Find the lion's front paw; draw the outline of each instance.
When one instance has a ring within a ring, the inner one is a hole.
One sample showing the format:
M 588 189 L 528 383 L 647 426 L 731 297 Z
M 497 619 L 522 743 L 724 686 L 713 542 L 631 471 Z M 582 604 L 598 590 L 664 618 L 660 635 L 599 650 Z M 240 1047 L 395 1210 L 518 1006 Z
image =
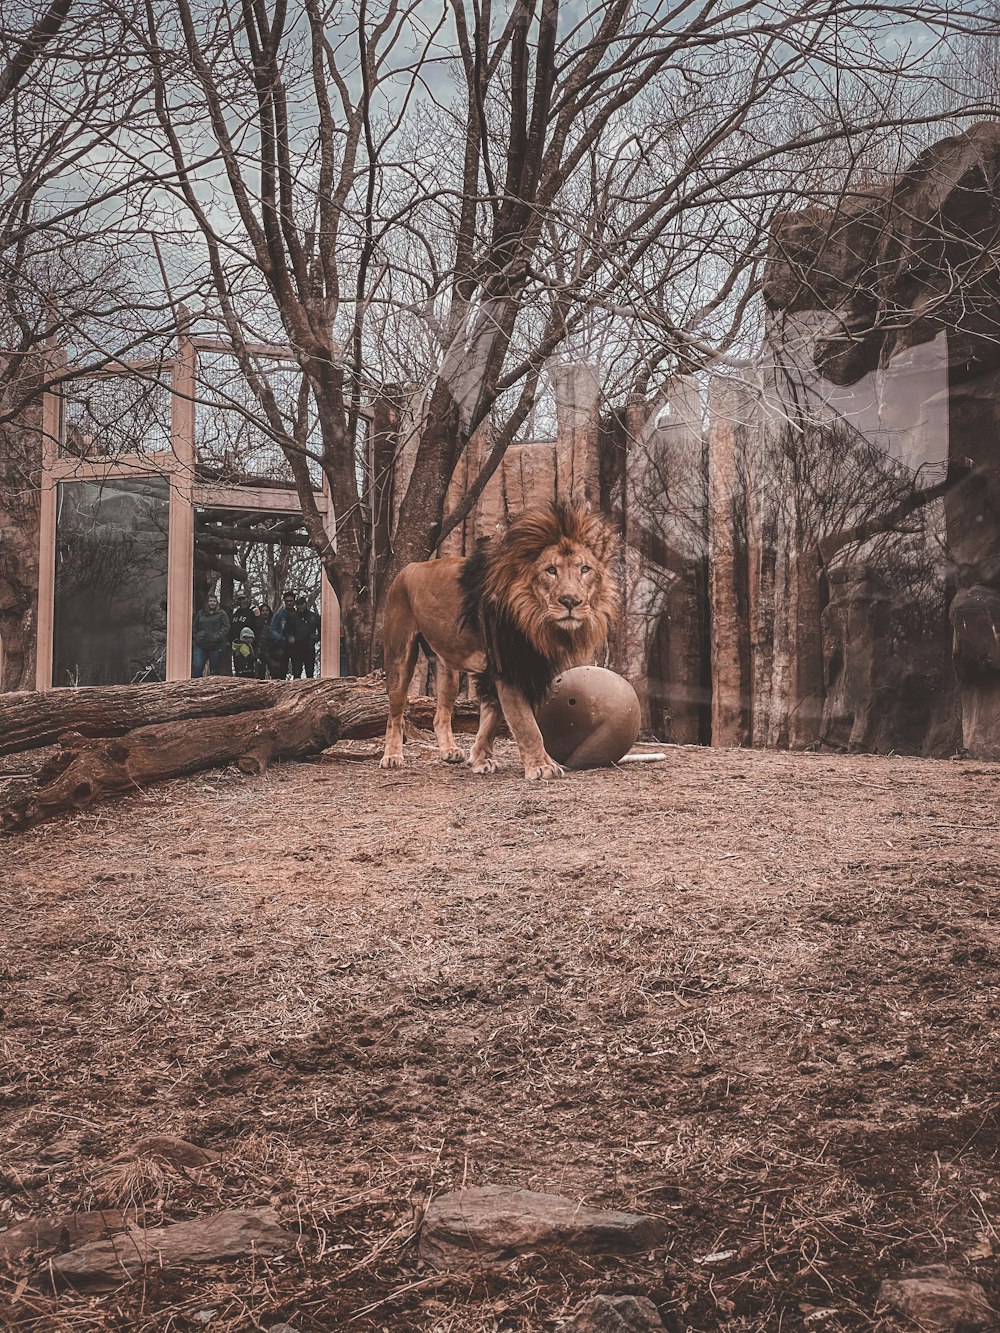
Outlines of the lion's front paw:
M 497 772 L 500 766 L 498 761 L 494 757 L 474 758 L 470 756 L 468 763 L 474 773 L 481 774 L 489 774 Z
M 464 763 L 465 759 L 465 754 L 459 747 L 454 747 L 441 752 L 441 757 L 445 763 L 454 764 Z
M 395 754 L 385 753 L 380 761 L 380 768 L 384 770 L 404 768 L 405 761 L 403 756 Z
M 565 777 L 565 770 L 547 755 L 545 761 L 539 765 L 532 765 L 525 768 L 525 778 L 530 781 L 559 779 Z

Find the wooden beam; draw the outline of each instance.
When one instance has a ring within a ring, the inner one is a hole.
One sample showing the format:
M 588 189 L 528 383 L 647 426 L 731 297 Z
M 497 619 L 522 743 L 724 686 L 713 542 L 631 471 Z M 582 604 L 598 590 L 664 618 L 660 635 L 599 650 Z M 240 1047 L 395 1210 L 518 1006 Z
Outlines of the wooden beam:
M 194 524 L 194 482 L 196 455 L 195 426 L 195 378 L 196 352 L 185 327 L 179 335 L 172 380 L 172 407 L 171 440 L 174 466 L 170 474 L 170 505 L 168 531 L 167 631 L 166 674 L 168 681 L 186 679 L 191 675 L 193 602 Z
M 193 487 L 194 504 L 200 508 L 254 510 L 294 514 L 301 514 L 301 505 L 296 490 L 261 489 L 227 486 L 222 484 L 198 482 Z M 316 494 L 316 503 L 321 513 L 325 512 L 328 502 L 324 495 Z
M 36 630 L 36 670 L 35 689 L 40 690 L 51 689 L 53 682 L 54 615 L 57 509 L 58 486 L 52 471 L 58 459 L 62 420 L 62 402 L 59 393 L 49 390 L 44 394 L 42 412 L 42 470 L 39 509 L 39 573 Z M 48 355 L 55 360 L 60 353 L 53 351 Z

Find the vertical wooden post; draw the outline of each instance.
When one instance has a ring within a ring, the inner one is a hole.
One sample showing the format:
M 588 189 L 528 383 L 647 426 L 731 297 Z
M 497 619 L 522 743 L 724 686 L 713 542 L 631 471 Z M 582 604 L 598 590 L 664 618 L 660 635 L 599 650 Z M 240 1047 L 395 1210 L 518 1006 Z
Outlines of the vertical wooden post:
M 325 678 L 340 676 L 340 637 L 341 623 L 339 602 L 329 581 L 324 574 L 321 585 L 321 608 L 320 675 Z
M 170 500 L 168 532 L 167 630 L 166 680 L 186 679 L 191 673 L 193 597 L 195 441 L 196 350 L 186 322 L 181 324 L 172 372 L 172 443 L 173 460 L 170 473 Z
M 39 512 L 39 564 L 38 605 L 36 631 L 36 690 L 52 689 L 53 681 L 54 615 L 58 484 L 53 474 L 53 468 L 59 457 L 62 423 L 62 401 L 59 393 L 50 389 L 44 394 L 42 414 L 42 467 Z M 50 366 L 59 353 L 50 351 L 47 358 Z
M 340 653 L 341 620 L 339 602 L 330 581 L 324 571 L 321 575 L 321 600 L 320 605 L 321 625 L 320 648 L 320 676 L 324 678 L 339 677 L 341 668 Z M 327 482 L 324 477 L 324 496 L 326 503 L 324 523 L 328 532 L 335 541 L 335 516 Z

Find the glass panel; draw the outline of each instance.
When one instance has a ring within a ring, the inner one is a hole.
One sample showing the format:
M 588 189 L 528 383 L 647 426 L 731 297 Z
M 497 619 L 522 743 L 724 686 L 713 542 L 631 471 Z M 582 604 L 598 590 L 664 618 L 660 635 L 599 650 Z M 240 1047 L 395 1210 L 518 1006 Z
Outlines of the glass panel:
M 196 437 L 197 459 L 208 475 L 230 482 L 251 481 L 259 477 L 292 483 L 292 472 L 282 450 L 266 430 L 264 413 L 234 358 L 223 353 L 200 351 L 198 358 L 198 383 L 196 413 Z M 273 402 L 290 437 L 303 440 L 306 448 L 317 456 L 322 450 L 314 397 L 306 391 L 301 370 L 295 362 L 270 356 L 257 358 L 254 368 L 273 396 Z M 308 465 L 315 487 L 319 487 L 323 478 L 317 462 L 309 458 Z
M 54 619 L 53 684 L 59 686 L 118 684 L 165 678 L 169 482 L 163 477 L 63 483 L 59 485 Z
M 287 674 L 308 676 L 320 673 L 320 650 L 317 638 L 322 573 L 319 558 L 308 542 L 300 515 L 269 511 L 208 508 L 195 510 L 194 604 L 196 611 L 205 607 L 208 596 L 216 596 L 231 622 L 230 641 L 222 655 L 209 661 L 208 670 L 221 674 L 252 674 L 284 678 Z M 278 634 L 269 634 L 273 616 L 281 609 L 285 592 L 305 599 L 305 611 L 298 645 L 293 626 L 289 633 L 291 645 Z M 252 662 L 231 647 L 245 627 L 253 630 Z
M 62 390 L 63 406 L 62 452 L 80 458 L 113 459 L 130 453 L 145 457 L 170 451 L 172 398 L 170 379 L 151 372 L 143 375 L 120 373 L 93 374 L 68 381 Z

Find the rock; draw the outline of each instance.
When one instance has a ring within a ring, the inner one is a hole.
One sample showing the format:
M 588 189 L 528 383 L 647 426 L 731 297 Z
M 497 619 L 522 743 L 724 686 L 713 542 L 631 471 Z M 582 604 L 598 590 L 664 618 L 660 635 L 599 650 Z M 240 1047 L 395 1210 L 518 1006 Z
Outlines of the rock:
M 841 750 L 878 750 L 878 727 L 885 713 L 885 683 L 892 670 L 893 645 L 890 634 L 890 592 L 878 572 L 861 563 L 851 563 L 829 573 L 830 601 L 821 614 L 825 689 L 820 740 L 825 744 Z
M 660 740 L 677 744 L 696 744 L 706 739 L 710 698 L 706 686 L 707 603 L 708 477 L 703 457 L 706 445 L 702 419 L 701 386 L 695 377 L 678 375 L 665 382 L 656 396 L 645 401 L 633 395 L 623 410 L 627 457 L 624 480 L 625 563 L 622 570 L 626 611 L 622 624 L 625 661 L 616 666 L 637 686 L 640 701 L 645 702 L 644 722 Z M 643 686 L 648 679 L 648 695 L 643 700 Z
M 605 1296 L 601 1295 L 588 1301 L 578 1309 L 569 1333 L 660 1333 L 665 1327 L 653 1302 L 647 1298 L 628 1295 Z
M 502 468 L 506 508 L 509 515 L 516 515 L 526 509 L 546 504 L 553 499 L 556 493 L 556 448 L 553 443 L 539 441 L 510 446 L 504 457 Z
M 205 1149 L 175 1136 L 167 1134 L 152 1134 L 141 1139 L 126 1153 L 121 1157 L 149 1157 L 178 1169 L 200 1169 L 211 1165 L 219 1160 L 219 1154 Z
M 584 362 L 552 364 L 547 370 L 556 401 L 557 435 L 555 454 L 558 498 L 592 503 L 596 508 L 600 503 L 599 427 L 601 385 L 594 367 Z
M 524 1251 L 557 1246 L 581 1252 L 632 1252 L 652 1247 L 664 1236 L 664 1226 L 655 1218 L 631 1213 L 583 1207 L 562 1196 L 501 1187 L 489 1186 L 452 1192 L 433 1201 L 424 1216 L 419 1247 L 421 1257 L 440 1269 L 467 1267 L 476 1263 L 508 1259 Z
M 295 1237 L 280 1226 L 276 1213 L 271 1208 L 246 1211 L 231 1210 L 209 1217 L 148 1229 L 133 1227 L 111 1239 L 86 1244 L 71 1252 L 55 1256 L 36 1276 L 36 1286 L 59 1289 L 69 1287 L 82 1291 L 106 1291 L 139 1274 L 147 1263 L 169 1268 L 190 1264 L 245 1258 L 253 1254 L 268 1256 L 284 1253 L 295 1243 Z
M 981 673 L 1000 673 L 1000 592 L 993 588 L 977 585 L 957 591 L 949 608 L 949 617 L 954 630 L 953 647 L 953 659 L 960 677 L 970 679 Z
M 879 1301 L 897 1310 L 929 1333 L 969 1333 L 973 1330 L 990 1330 L 1000 1326 L 997 1315 L 990 1305 L 983 1287 L 978 1283 L 962 1276 L 946 1265 L 930 1265 L 882 1282 L 879 1293 Z
M 897 693 L 905 712 L 907 683 L 938 675 L 941 663 L 936 604 L 957 586 L 960 600 L 952 612 L 961 689 L 948 695 L 952 722 L 960 721 L 963 745 L 972 758 L 1000 760 L 1000 690 L 996 645 L 987 637 L 1000 594 L 1000 458 L 996 446 L 1000 417 L 1000 305 L 995 275 L 1000 225 L 1000 122 L 975 124 L 928 147 L 892 181 L 834 209 L 811 207 L 781 214 L 773 227 L 762 293 L 769 312 L 769 343 L 779 350 L 779 366 L 797 365 L 795 401 L 836 403 L 835 413 L 899 458 L 924 488 L 920 468 L 947 460 L 949 485 L 941 501 L 945 528 L 934 509 L 925 510 L 924 558 L 935 570 L 933 582 L 921 592 L 919 580 L 906 579 L 921 630 L 894 637 L 893 657 L 903 671 Z M 950 729 L 939 715 L 940 696 L 924 704 L 925 748 L 947 741 Z M 933 548 L 943 535 L 946 545 L 943 560 Z M 894 556 L 895 574 L 905 573 L 905 561 Z M 893 577 L 895 599 L 904 585 Z M 830 454 L 843 447 L 831 437 Z M 830 395 L 832 385 L 851 390 Z
M 1000 759 L 1000 640 L 997 635 L 1000 624 L 1000 590 L 978 584 L 957 592 L 948 611 L 953 628 L 953 659 L 959 686 L 962 709 L 962 742 L 970 756 L 996 761 Z
M 121 1213 L 113 1210 L 97 1210 L 66 1215 L 54 1218 L 33 1218 L 17 1224 L 0 1233 L 0 1262 L 11 1262 L 27 1251 L 68 1250 L 85 1243 L 101 1239 L 125 1228 L 125 1219 Z

